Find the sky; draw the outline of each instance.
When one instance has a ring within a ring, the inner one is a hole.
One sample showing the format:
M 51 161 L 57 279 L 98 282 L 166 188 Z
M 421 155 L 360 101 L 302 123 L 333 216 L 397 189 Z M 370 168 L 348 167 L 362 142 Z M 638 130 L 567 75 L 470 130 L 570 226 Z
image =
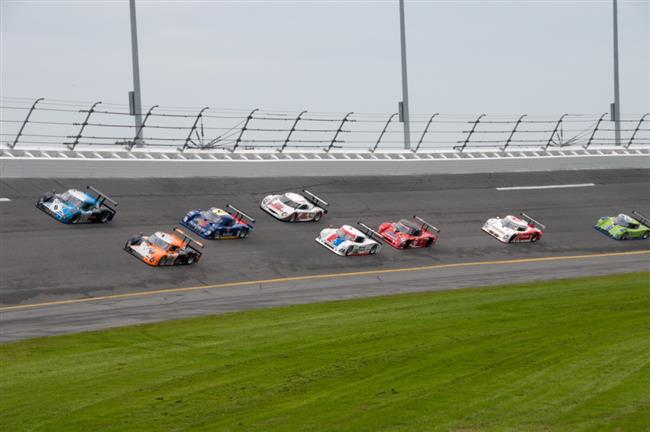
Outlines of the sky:
M 151 105 L 251 109 L 257 107 L 269 110 L 384 113 L 395 111 L 401 97 L 398 1 L 150 1 L 138 0 L 137 11 L 143 108 Z M 406 1 L 407 50 L 411 113 L 480 113 L 598 113 L 607 111 L 613 99 L 612 26 L 612 1 Z M 2 96 L 128 103 L 127 94 L 132 88 L 131 52 L 128 1 L 57 1 L 1 0 L 1 59 L 0 91 Z M 620 1 L 619 8 L 621 103 L 623 113 L 642 113 L 650 110 L 650 1 Z

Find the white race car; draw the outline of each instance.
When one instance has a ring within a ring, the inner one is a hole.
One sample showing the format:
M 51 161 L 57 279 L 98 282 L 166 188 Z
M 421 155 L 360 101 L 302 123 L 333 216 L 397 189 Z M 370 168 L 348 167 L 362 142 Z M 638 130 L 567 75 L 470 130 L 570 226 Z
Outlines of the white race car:
M 289 192 L 279 195 L 268 195 L 261 202 L 260 207 L 265 211 L 277 219 L 288 222 L 307 221 L 318 222 L 327 211 L 326 207 L 330 205 L 317 196 L 307 190 L 302 190 L 305 195 Z
M 524 213 L 521 213 L 521 217 L 509 215 L 503 218 L 496 217 L 487 220 L 482 228 L 482 230 L 503 243 L 526 242 L 535 242 L 542 238 L 546 227 L 542 224 Z
M 373 240 L 373 235 L 379 235 L 363 224 L 358 224 L 369 232 L 365 233 L 349 225 L 344 225 L 337 229 L 333 228 L 327 228 L 321 231 L 319 235 L 315 240 L 322 245 L 336 254 L 342 256 L 369 255 L 374 255 L 380 250 L 381 246 L 377 241 Z

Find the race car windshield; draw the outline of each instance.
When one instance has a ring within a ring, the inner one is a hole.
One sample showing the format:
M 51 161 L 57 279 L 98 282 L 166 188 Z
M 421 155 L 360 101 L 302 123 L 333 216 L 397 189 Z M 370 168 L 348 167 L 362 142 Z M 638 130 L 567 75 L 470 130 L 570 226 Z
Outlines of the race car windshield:
M 207 211 L 203 213 L 203 217 L 207 220 L 211 222 L 216 223 L 220 225 L 230 225 L 232 220 L 233 219 L 229 216 L 223 215 L 214 214 L 216 213 L 209 211 Z
M 300 205 L 286 196 L 287 195 L 285 195 L 281 197 L 280 200 L 284 205 L 294 208 L 294 209 L 299 207 Z
M 67 192 L 65 192 L 60 195 L 60 199 L 70 205 L 79 208 L 85 203 Z
M 405 220 L 400 220 L 396 225 L 396 229 L 401 232 L 407 234 L 411 235 L 415 235 L 419 234 L 419 229 L 411 224 L 409 221 Z
M 622 215 L 619 215 L 615 218 L 614 223 L 619 226 L 625 227 L 629 227 L 630 226 L 630 222 L 627 217 L 621 214 Z
M 507 219 L 502 219 L 502 226 L 513 230 L 519 230 L 520 226 L 511 221 Z
M 149 238 L 149 242 L 153 245 L 164 250 L 168 250 L 170 246 L 170 244 L 165 241 L 161 238 L 155 235 Z

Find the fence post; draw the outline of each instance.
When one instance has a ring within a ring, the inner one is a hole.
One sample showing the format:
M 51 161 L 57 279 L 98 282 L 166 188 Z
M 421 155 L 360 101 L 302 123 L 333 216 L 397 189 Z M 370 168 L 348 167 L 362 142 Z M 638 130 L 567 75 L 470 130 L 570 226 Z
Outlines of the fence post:
M 414 150 L 412 152 L 417 153 L 430 126 L 434 118 L 440 114 L 438 113 L 434 113 L 430 118 Z
M 519 118 L 516 123 L 507 140 L 501 151 L 505 151 L 509 145 L 512 140 L 512 139 L 516 132 L 518 127 L 523 120 L 527 115 L 528 114 L 524 114 L 519 117 Z
M 45 99 L 41 97 L 34 101 L 29 111 L 20 128 L 18 133 L 15 138 L 12 144 L 9 145 L 10 150 L 11 149 L 15 148 L 22 133 L 30 117 L 36 106 L 40 101 L 44 100 Z
M 373 153 L 375 152 L 379 145 L 381 140 L 385 133 L 389 125 L 395 116 L 396 116 L 400 113 L 393 113 L 388 119 L 382 131 L 379 136 L 377 141 L 374 146 L 370 151 Z
M 297 116 L 285 140 L 283 144 L 279 150 L 279 152 L 283 152 L 283 151 L 289 143 L 291 135 L 292 135 L 303 114 L 304 114 L 308 111 L 304 110 Z
M 591 144 L 600 125 L 607 113 L 603 113 L 598 120 L 594 129 L 592 132 L 588 141 L 582 148 L 587 149 Z
M 205 107 L 200 110 L 200 111 L 196 117 L 188 135 L 184 143 L 184 144 L 180 150 L 182 152 L 188 147 L 189 141 L 190 143 L 192 132 L 193 134 L 196 129 L 196 127 L 203 114 L 205 110 L 209 109 L 209 107 Z
M 633 133 L 628 142 L 625 146 L 626 149 L 630 147 L 635 137 L 646 117 L 650 115 L 650 113 L 647 113 L 642 116 L 637 125 Z
M 69 143 L 68 146 L 71 151 L 73 151 L 81 138 L 84 130 L 88 123 L 88 121 L 94 111 L 95 107 L 103 102 L 99 101 L 94 103 L 88 111 L 85 119 L 83 123 L 81 123 L 81 127 L 77 135 L 74 137 L 75 139 L 73 143 Z M 85 112 L 82 110 L 80 110 L 80 112 Z
M 476 128 L 480 121 L 487 114 L 481 114 L 474 122 L 472 127 L 462 145 L 463 146 L 456 146 L 453 148 L 460 151 L 460 152 L 464 151 L 464 150 L 469 142 L 471 137 L 475 131 Z
M 132 142 L 127 144 L 127 149 L 130 150 L 132 149 L 138 140 L 142 140 L 141 135 L 142 131 L 145 126 L 146 122 L 155 108 L 159 107 L 159 105 L 154 105 L 147 112 L 143 121 L 137 129 L 134 137 Z
M 329 152 L 335 143 L 338 136 L 341 132 L 344 125 L 348 120 L 348 117 L 354 113 L 352 112 L 348 112 L 342 120 L 336 132 L 329 145 L 325 151 L 327 153 Z
M 563 120 L 568 114 L 563 114 L 559 119 L 555 126 L 555 127 L 545 146 L 544 147 L 544 151 L 546 151 L 551 144 L 553 139 L 559 128 L 560 127 Z
M 236 140 L 235 144 L 230 152 L 234 152 L 242 141 L 242 137 L 244 133 L 247 129 L 247 127 L 249 123 L 253 118 L 254 113 L 258 111 L 259 109 L 260 108 L 256 108 L 251 111 L 247 117 L 245 122 Z

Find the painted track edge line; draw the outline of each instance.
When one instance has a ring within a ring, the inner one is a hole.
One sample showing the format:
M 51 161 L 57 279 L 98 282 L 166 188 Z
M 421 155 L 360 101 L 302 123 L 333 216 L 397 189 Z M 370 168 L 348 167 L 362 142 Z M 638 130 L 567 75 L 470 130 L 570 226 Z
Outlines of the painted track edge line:
M 277 283 L 365 276 L 396 273 L 422 271 L 439 269 L 458 268 L 487 265 L 507 265 L 542 262 L 626 256 L 650 254 L 650 249 L 646 250 L 565 256 L 552 256 L 533 258 L 526 258 L 510 260 L 498 260 L 443 264 L 425 266 L 351 272 L 297 276 L 251 281 L 229 282 L 217 284 L 197 286 L 161 289 L 150 291 L 142 291 L 119 294 L 63 300 L 47 302 L 0 307 L 0 312 L 9 312 L 18 310 L 33 309 L 53 306 L 66 305 L 109 300 L 118 300 L 137 297 L 144 297 L 164 294 L 168 294 L 243 286 L 258 285 L 267 285 Z
M 564 188 L 573 188 L 590 187 L 597 186 L 593 183 L 583 183 L 581 184 L 563 184 L 549 185 L 527 186 L 518 186 L 500 187 L 496 187 L 497 191 L 525 190 L 559 189 Z

